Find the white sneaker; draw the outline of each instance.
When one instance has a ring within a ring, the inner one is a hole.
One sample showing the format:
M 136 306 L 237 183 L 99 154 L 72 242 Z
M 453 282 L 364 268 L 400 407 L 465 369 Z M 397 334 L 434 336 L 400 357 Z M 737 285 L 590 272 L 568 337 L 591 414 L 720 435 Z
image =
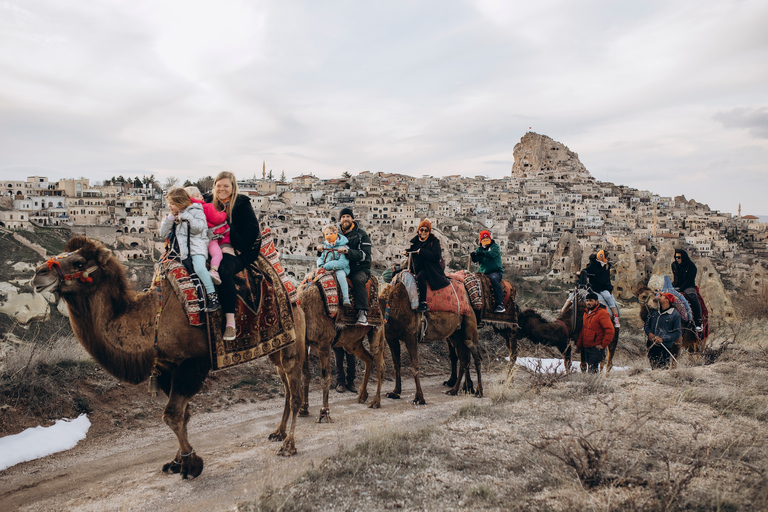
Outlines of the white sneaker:
M 620 328 L 620 324 L 619 320 L 615 320 L 614 323 L 614 327 L 619 328 Z
M 703 330 L 703 326 L 701 325 L 697 325 L 695 328 L 696 332 L 702 332 Z

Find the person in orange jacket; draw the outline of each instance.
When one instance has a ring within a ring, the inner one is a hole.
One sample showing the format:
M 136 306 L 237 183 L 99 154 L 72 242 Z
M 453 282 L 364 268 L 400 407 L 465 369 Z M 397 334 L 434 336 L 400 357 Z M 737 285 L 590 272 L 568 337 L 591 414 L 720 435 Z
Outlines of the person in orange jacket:
M 583 354 L 586 359 L 589 373 L 598 373 L 600 362 L 603 360 L 605 348 L 611 343 L 614 335 L 614 326 L 609 313 L 605 306 L 599 305 L 597 293 L 591 292 L 586 295 L 586 310 L 583 316 L 583 325 L 577 343 L 577 349 L 584 349 Z

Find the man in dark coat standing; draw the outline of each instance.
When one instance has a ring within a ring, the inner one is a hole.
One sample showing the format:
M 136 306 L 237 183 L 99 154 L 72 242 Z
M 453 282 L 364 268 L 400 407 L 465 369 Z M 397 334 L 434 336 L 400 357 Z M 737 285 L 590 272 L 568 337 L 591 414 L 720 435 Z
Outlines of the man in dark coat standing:
M 425 218 L 418 226 L 418 235 L 410 240 L 411 245 L 409 249 L 403 252 L 403 256 L 411 253 L 413 261 L 413 270 L 416 275 L 419 295 L 419 304 L 417 312 L 426 312 L 428 308 L 426 300 L 427 281 L 432 290 L 442 289 L 450 284 L 445 275 L 441 262 L 442 258 L 441 245 L 439 241 L 431 232 L 431 222 Z
M 614 327 L 606 307 L 599 304 L 597 293 L 591 292 L 586 295 L 586 310 L 583 316 L 583 325 L 577 343 L 577 349 L 584 348 L 584 352 L 589 373 L 598 373 L 600 362 L 603 360 L 605 348 L 610 344 L 614 336 Z
M 697 274 L 697 268 L 684 249 L 677 249 L 674 256 L 675 260 L 671 265 L 673 274 L 673 286 L 681 292 L 685 296 L 688 301 L 692 311 L 697 332 L 703 331 L 702 320 L 702 313 L 695 282 Z

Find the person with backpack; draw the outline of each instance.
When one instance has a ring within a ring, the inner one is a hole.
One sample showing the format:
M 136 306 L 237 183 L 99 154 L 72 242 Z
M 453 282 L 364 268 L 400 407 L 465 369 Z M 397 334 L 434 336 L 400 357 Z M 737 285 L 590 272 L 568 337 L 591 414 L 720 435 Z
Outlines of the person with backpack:
M 178 245 L 180 257 L 182 261 L 188 257 L 191 258 L 194 270 L 204 287 L 207 297 L 205 311 L 212 312 L 220 309 L 219 298 L 206 265 L 208 253 L 207 221 L 201 204 L 192 202 L 186 190 L 182 188 L 173 188 L 167 194 L 168 205 L 171 213 L 162 220 L 159 231 L 162 237 L 168 237 L 174 229 Z

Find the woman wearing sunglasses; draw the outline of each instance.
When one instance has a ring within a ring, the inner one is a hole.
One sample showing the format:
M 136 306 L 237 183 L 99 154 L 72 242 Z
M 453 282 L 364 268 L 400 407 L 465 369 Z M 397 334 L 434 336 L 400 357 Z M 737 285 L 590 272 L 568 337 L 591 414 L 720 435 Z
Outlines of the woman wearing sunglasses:
M 426 300 L 427 282 L 432 290 L 439 290 L 450 284 L 445 275 L 442 260 L 441 242 L 431 232 L 431 222 L 425 218 L 418 226 L 418 234 L 410 240 L 411 246 L 403 255 L 412 254 L 413 271 L 416 276 L 419 295 L 419 305 L 417 311 L 422 312 L 429 311 Z
M 674 262 L 672 263 L 673 281 L 673 287 L 680 291 L 687 299 L 691 308 L 694 318 L 697 332 L 702 332 L 702 314 L 697 292 L 695 281 L 697 273 L 697 268 L 690 258 L 685 250 L 681 249 L 675 250 Z

